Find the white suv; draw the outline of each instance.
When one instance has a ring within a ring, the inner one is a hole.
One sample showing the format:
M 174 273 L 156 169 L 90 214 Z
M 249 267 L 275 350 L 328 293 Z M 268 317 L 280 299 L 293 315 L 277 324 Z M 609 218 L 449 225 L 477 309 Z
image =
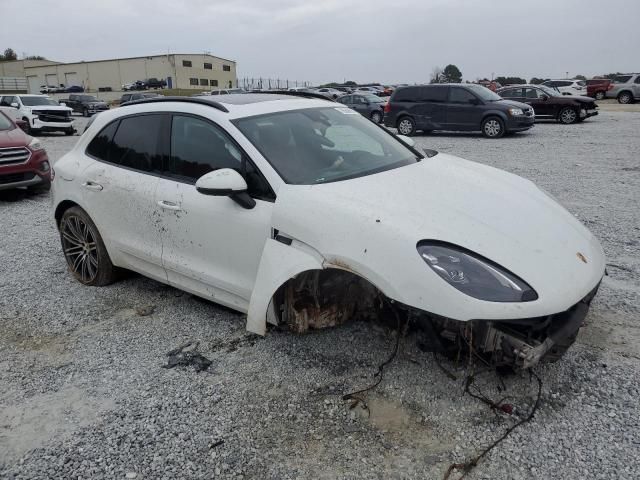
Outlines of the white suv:
M 17 110 L 16 117 L 21 119 L 28 124 L 28 132 L 34 135 L 41 132 L 62 131 L 68 135 L 73 135 L 75 131 L 73 124 L 72 109 L 60 104 L 55 100 L 45 95 L 27 95 L 20 94 L 16 95 L 8 95 L 0 96 L 0 106 L 11 107 Z
M 370 318 L 390 309 L 437 334 L 432 341 L 455 349 L 466 342 L 495 361 L 526 368 L 544 358 L 557 359 L 573 341 L 604 273 L 605 259 L 600 244 L 583 225 L 534 184 L 512 174 L 445 154 L 414 149 L 412 139 L 396 136 L 343 105 L 319 98 L 295 98 L 301 93 L 226 95 L 218 102 L 209 97 L 147 99 L 96 115 L 74 148 L 56 163 L 52 205 L 69 271 L 85 285 L 105 285 L 114 280 L 117 268 L 129 269 L 247 314 L 247 330 L 265 335 L 267 323 L 287 323 L 297 332 L 335 325 L 353 317 Z
M 567 79 L 563 80 L 547 80 L 541 84 L 552 88 L 556 88 L 558 91 L 564 95 L 572 95 L 587 96 L 587 86 L 586 81 L 577 79 Z

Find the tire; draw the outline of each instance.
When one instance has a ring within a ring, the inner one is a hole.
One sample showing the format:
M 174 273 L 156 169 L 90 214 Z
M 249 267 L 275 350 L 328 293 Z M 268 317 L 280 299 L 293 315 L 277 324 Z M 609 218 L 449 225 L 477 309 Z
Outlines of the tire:
M 565 107 L 560 110 L 558 117 L 558 122 L 565 124 L 570 124 L 577 123 L 579 119 L 579 113 L 575 108 L 571 107 Z
M 482 121 L 481 128 L 482 132 L 485 137 L 490 138 L 501 138 L 505 133 L 505 129 L 504 122 L 499 117 L 493 116 L 489 116 Z
M 617 99 L 620 104 L 629 104 L 633 103 L 633 95 L 630 93 L 632 92 L 624 91 L 618 95 Z
M 29 135 L 31 135 L 33 134 L 33 130 L 31 126 L 31 124 L 28 118 L 27 117 L 23 117 L 22 119 L 26 124 L 27 125 L 25 133 Z
M 595 99 L 598 100 L 603 100 L 605 97 L 605 93 L 601 91 L 599 91 L 595 93 Z
M 403 116 L 398 120 L 397 125 L 398 133 L 402 135 L 409 136 L 413 135 L 415 132 L 415 122 L 411 117 L 407 116 Z
M 382 119 L 382 115 L 380 112 L 376 111 L 374 111 L 373 113 L 372 111 L 370 118 L 374 123 L 378 124 L 380 123 Z
M 87 108 L 83 108 L 82 113 L 83 117 L 89 117 L 89 113 Z
M 79 207 L 71 207 L 63 213 L 60 223 L 59 229 L 62 247 L 69 270 L 80 283 L 90 286 L 104 286 L 112 283 L 116 276 L 116 270 L 111 261 L 97 228 L 86 212 Z
M 75 134 L 75 130 L 72 128 L 68 129 L 67 128 L 64 132 L 66 136 L 70 136 Z

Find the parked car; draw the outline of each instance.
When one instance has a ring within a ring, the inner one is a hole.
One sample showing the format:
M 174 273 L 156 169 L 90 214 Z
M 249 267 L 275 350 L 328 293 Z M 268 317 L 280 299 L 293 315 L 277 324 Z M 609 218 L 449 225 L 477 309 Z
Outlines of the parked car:
M 125 91 L 135 91 L 148 89 L 144 81 L 139 80 L 134 82 L 128 83 L 122 85 L 122 90 Z
M 586 80 L 587 88 L 587 96 L 600 100 L 604 99 L 607 91 L 613 88 L 613 82 L 608 79 L 593 78 L 595 79 Z
M 557 89 L 561 94 L 566 95 L 576 95 L 583 96 L 587 95 L 587 86 L 585 80 L 571 79 L 571 80 L 568 79 L 564 80 L 547 80 L 541 84 L 547 86 Z
M 265 335 L 268 323 L 287 324 L 295 331 L 332 326 L 354 317 L 376 318 L 384 308 L 425 327 L 435 345 L 457 351 L 463 344 L 495 363 L 527 368 L 541 361 L 557 360 L 573 342 L 605 272 L 605 257 L 599 242 L 578 220 L 533 183 L 508 172 L 443 153 L 415 150 L 412 139 L 395 135 L 329 101 L 266 93 L 217 97 L 149 99 L 98 115 L 74 147 L 55 164 L 52 208 L 69 271 L 81 284 L 99 286 L 115 281 L 118 268 L 129 269 L 247 314 L 247 330 Z
M 58 89 L 58 87 L 49 85 L 41 85 L 39 91 L 40 93 L 45 94 L 52 93 L 56 93 Z
M 427 85 L 404 87 L 396 90 L 385 106 L 384 125 L 397 128 L 401 135 L 410 135 L 419 130 L 428 133 L 434 130 L 465 131 L 480 131 L 488 138 L 501 138 L 505 133 L 520 132 L 530 129 L 534 124 L 535 117 L 533 109 L 526 104 L 505 100 L 490 90 L 477 84 L 432 84 Z
M 162 79 L 154 78 L 149 78 L 142 81 L 145 87 L 145 89 L 162 89 L 166 88 L 167 84 L 166 80 Z
M 344 93 L 344 94 L 348 94 L 353 93 L 354 89 L 351 87 L 341 86 L 337 86 L 339 87 L 332 87 L 336 90 L 338 90 Z
M 246 91 L 242 89 L 238 88 L 234 88 L 230 89 L 222 89 L 212 90 L 209 95 L 219 95 L 238 94 L 242 94 L 246 93 Z
M 83 113 L 83 116 L 88 117 L 92 115 L 109 109 L 109 105 L 105 102 L 92 95 L 81 95 L 73 94 L 67 99 L 60 100 L 75 112 Z
M 64 89 L 64 93 L 80 93 L 84 92 L 84 88 L 82 86 L 74 85 L 73 86 L 69 86 L 65 88 Z
M 384 114 L 384 107 L 386 101 L 375 95 L 368 93 L 361 94 L 351 94 L 343 96 L 337 99 L 337 101 L 351 108 L 376 123 L 380 123 L 382 121 Z
M 313 89 L 306 87 L 291 87 L 293 88 L 289 88 L 288 91 L 297 92 L 312 92 L 313 90 Z
M 313 90 L 314 92 L 322 95 L 328 98 L 332 99 L 336 99 L 346 94 L 345 93 L 345 92 L 340 91 L 333 88 L 328 88 L 322 87 L 324 88 L 317 88 Z
M 536 119 L 553 119 L 565 124 L 570 124 L 582 121 L 590 117 L 598 115 L 598 108 L 593 98 L 581 96 L 567 95 L 562 95 L 554 89 L 543 85 L 515 85 L 497 90 L 497 92 L 501 97 L 506 99 L 525 103 L 533 107 Z
M 28 124 L 28 132 L 35 134 L 41 132 L 61 131 L 68 135 L 73 135 L 75 131 L 73 124 L 72 112 L 71 108 L 61 105 L 55 100 L 45 95 L 36 95 L 19 94 L 15 95 L 5 95 L 0 97 L 0 106 L 11 107 L 15 108 L 18 112 L 19 118 Z
M 51 181 L 51 168 L 47 154 L 39 140 L 28 135 L 21 129 L 15 123 L 2 109 L 0 113 L 0 190 L 4 190 L 24 187 L 32 191 L 46 191 L 50 189 Z
M 133 101 L 139 100 L 147 98 L 151 98 L 160 97 L 161 95 L 157 93 L 147 92 L 142 93 L 127 93 L 122 95 L 120 101 L 121 105 L 128 102 Z
M 640 74 L 627 74 L 618 76 L 613 79 L 613 87 L 606 92 L 606 98 L 617 98 L 618 102 L 622 104 L 628 104 L 633 103 L 637 100 L 640 100 Z

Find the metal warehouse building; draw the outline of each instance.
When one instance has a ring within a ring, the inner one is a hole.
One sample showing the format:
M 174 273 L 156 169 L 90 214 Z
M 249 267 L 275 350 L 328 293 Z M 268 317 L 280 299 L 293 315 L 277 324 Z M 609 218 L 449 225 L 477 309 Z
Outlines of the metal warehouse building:
M 109 90 L 120 91 L 122 85 L 149 78 L 165 79 L 168 88 L 193 89 L 204 89 L 227 88 L 236 85 L 236 62 L 207 54 L 166 54 L 151 56 L 81 62 L 75 63 L 61 63 L 51 62 L 34 65 L 29 64 L 17 65 L 20 61 L 8 63 L 17 63 L 11 70 L 12 77 L 25 76 L 30 93 L 38 93 L 41 85 L 60 86 L 82 85 L 86 91 L 92 92 Z M 23 74 L 17 75 L 18 67 L 22 67 Z

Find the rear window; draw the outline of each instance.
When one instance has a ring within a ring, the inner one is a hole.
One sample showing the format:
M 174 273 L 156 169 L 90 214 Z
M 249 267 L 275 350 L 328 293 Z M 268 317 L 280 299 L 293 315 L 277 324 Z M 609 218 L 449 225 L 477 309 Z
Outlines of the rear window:
M 581 80 L 582 81 L 577 81 L 576 83 L 580 86 L 586 86 L 586 82 Z

